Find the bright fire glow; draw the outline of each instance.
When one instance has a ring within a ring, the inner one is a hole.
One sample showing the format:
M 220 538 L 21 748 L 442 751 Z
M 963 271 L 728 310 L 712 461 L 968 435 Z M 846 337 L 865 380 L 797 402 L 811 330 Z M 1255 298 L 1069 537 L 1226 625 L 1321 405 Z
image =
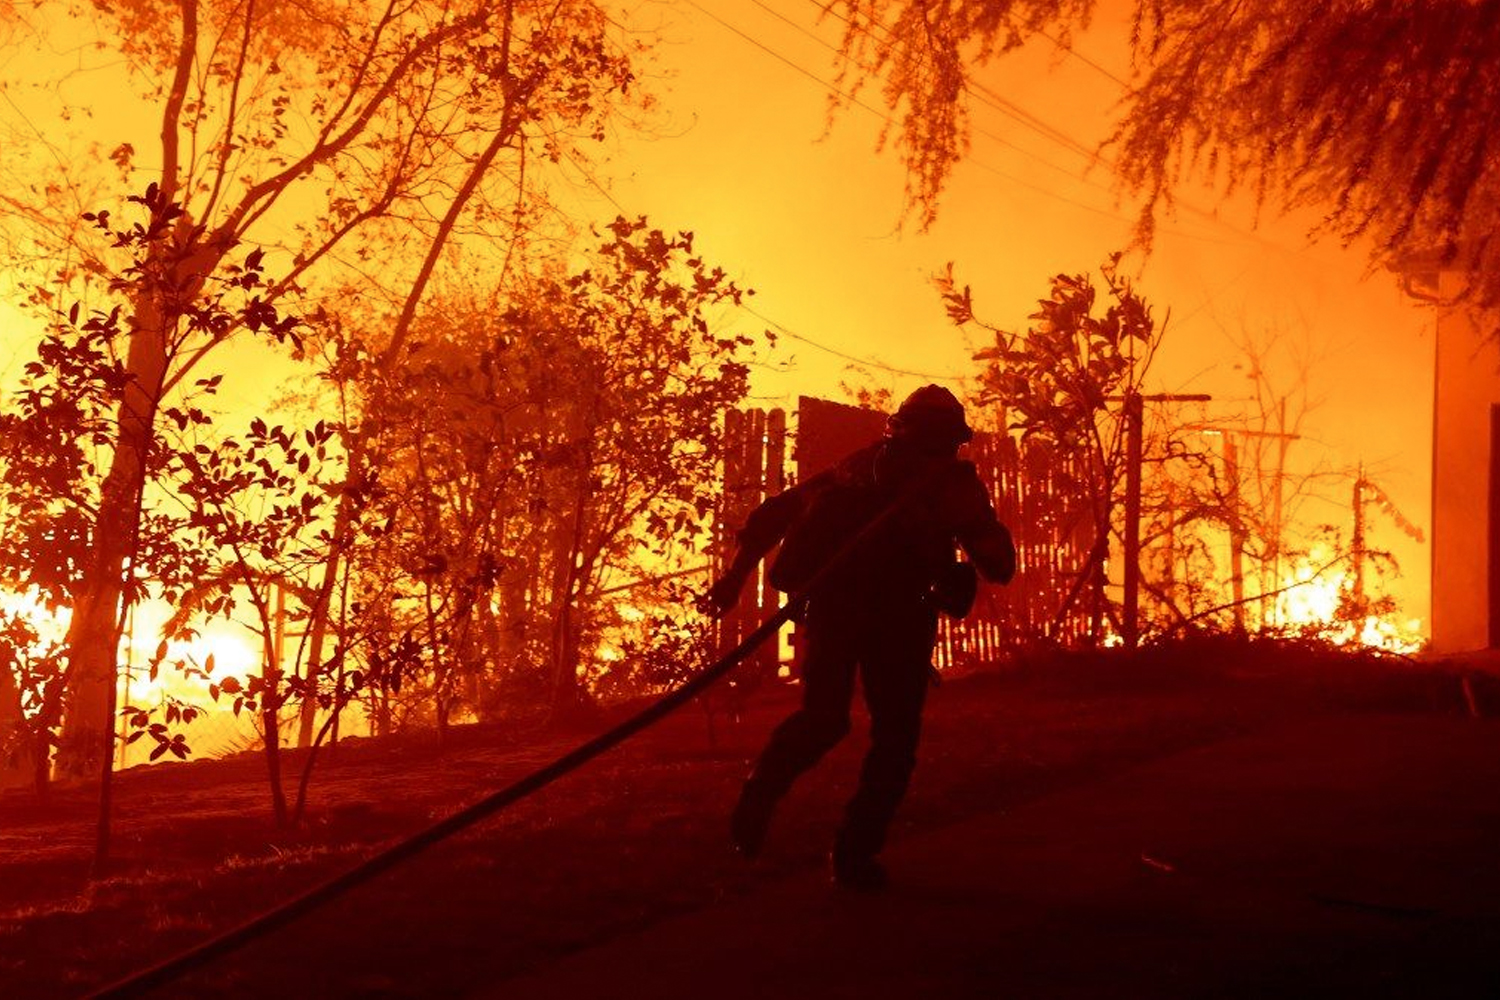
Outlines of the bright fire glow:
M 125 662 L 132 668 L 131 699 L 137 705 L 150 704 L 167 694 L 197 704 L 209 702 L 208 686 L 211 681 L 226 676 L 242 677 L 261 668 L 261 656 L 244 628 L 232 622 L 216 620 L 200 627 L 198 638 L 188 641 L 168 641 L 166 657 L 154 680 L 149 679 L 146 666 L 156 650 L 169 609 L 147 602 L 137 608 L 135 619 L 124 640 Z M 180 661 L 202 671 L 211 657 L 215 666 L 209 679 L 182 673 L 173 665 Z
M 252 712 L 232 713 L 231 699 L 221 695 L 218 703 L 210 696 L 209 685 L 229 675 L 242 679 L 261 669 L 262 659 L 254 639 L 241 625 L 220 619 L 200 625 L 198 637 L 189 641 L 168 641 L 166 656 L 153 680 L 147 666 L 155 653 L 170 609 L 156 602 L 146 602 L 136 608 L 134 618 L 122 644 L 122 655 L 130 670 L 122 672 L 119 702 L 149 709 L 171 698 L 205 711 L 182 730 L 195 757 L 205 757 L 243 747 L 259 738 Z M 155 745 L 150 739 L 141 739 L 127 747 L 121 758 L 121 767 L 146 762 Z M 213 673 L 203 676 L 212 656 Z M 178 661 L 193 669 L 188 671 L 178 670 Z
M 62 608 L 55 612 L 48 610 L 34 589 L 23 593 L 0 590 L 0 618 L 8 618 L 13 615 L 23 619 L 38 633 L 38 640 L 22 652 L 29 657 L 44 655 L 51 644 L 63 642 L 71 617 L 70 609 Z
M 1276 621 L 1284 626 L 1316 628 L 1321 636 L 1338 645 L 1367 647 L 1407 655 L 1419 653 L 1425 645 L 1421 619 L 1369 614 L 1360 621 L 1339 620 L 1340 599 L 1352 587 L 1352 577 L 1341 565 L 1318 571 L 1330 561 L 1328 550 L 1316 548 L 1282 577 L 1282 591 L 1276 598 Z
M 225 700 L 216 705 L 207 690 L 211 681 L 227 676 L 243 677 L 260 669 L 261 657 L 243 626 L 220 620 L 206 624 L 192 642 L 168 642 L 167 655 L 153 680 L 146 666 L 155 652 L 170 609 L 155 601 L 139 605 L 122 641 L 120 683 L 118 693 L 119 704 L 147 708 L 157 707 L 170 698 L 205 710 L 205 714 L 183 729 L 196 757 L 210 755 L 242 744 L 257 737 L 251 716 L 246 712 L 236 719 Z M 33 657 L 44 655 L 52 644 L 63 641 L 70 621 L 70 609 L 49 610 L 34 592 L 0 591 L 0 615 L 16 614 L 24 618 L 40 637 L 24 654 Z M 155 745 L 148 740 L 138 740 L 121 755 L 122 766 L 145 762 Z M 180 671 L 175 665 L 179 660 L 202 671 L 212 654 L 214 669 L 210 678 Z

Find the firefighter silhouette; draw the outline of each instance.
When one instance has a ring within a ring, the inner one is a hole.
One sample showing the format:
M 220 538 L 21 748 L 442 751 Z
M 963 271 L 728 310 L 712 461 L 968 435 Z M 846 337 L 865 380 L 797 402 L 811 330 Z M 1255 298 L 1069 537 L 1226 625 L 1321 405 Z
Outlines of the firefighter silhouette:
M 759 853 L 775 806 L 797 778 L 847 734 L 856 671 L 871 720 L 870 743 L 854 796 L 848 803 L 832 851 L 832 875 L 839 886 L 870 891 L 884 886 L 887 875 L 876 859 L 914 767 L 939 610 L 961 618 L 974 603 L 978 573 L 990 581 L 1009 582 L 1015 570 L 1015 551 L 1009 531 L 999 522 L 973 464 L 957 459 L 958 448 L 972 437 L 961 403 L 947 389 L 931 384 L 912 393 L 889 420 L 883 439 L 848 456 L 834 467 L 760 504 L 740 531 L 735 559 L 706 595 L 709 611 L 721 615 L 734 605 L 757 563 L 780 542 L 782 547 L 769 572 L 772 586 L 789 593 L 811 584 L 804 620 L 803 705 L 777 727 L 744 785 L 731 819 L 731 843 L 747 858 Z M 956 560 L 955 541 L 970 561 Z M 817 573 L 839 554 L 827 573 Z

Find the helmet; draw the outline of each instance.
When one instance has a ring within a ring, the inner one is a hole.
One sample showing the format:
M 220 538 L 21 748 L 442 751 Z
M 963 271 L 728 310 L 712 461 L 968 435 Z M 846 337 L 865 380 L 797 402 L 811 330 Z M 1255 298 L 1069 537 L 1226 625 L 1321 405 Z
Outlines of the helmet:
M 924 444 L 956 446 L 972 439 L 973 433 L 965 419 L 964 407 L 951 391 L 935 384 L 929 384 L 910 394 L 887 422 L 885 436 L 889 439 L 915 440 Z

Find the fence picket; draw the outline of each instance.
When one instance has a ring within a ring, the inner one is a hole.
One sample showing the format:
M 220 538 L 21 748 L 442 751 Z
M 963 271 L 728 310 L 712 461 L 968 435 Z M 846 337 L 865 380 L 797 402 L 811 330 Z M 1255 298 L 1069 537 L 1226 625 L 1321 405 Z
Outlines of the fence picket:
M 994 666 L 1028 646 L 1040 644 L 1076 645 L 1090 639 L 1090 596 L 1083 592 L 1062 615 L 1058 611 L 1085 566 L 1093 542 L 1086 499 L 1074 485 L 1082 481 L 1082 471 L 1070 457 L 1054 456 L 1046 446 L 1035 442 L 1019 443 L 1009 435 L 980 432 L 968 446 L 966 457 L 975 464 L 1000 519 L 1011 530 L 1018 552 L 1018 574 L 1010 587 L 983 587 L 971 615 L 962 621 L 942 620 L 933 659 L 939 669 L 965 671 Z M 716 560 L 720 569 L 733 557 L 735 531 L 759 502 L 785 488 L 787 477 L 786 416 L 783 411 L 754 409 L 726 415 L 724 499 L 715 524 Z M 799 400 L 796 460 L 799 481 L 822 470 L 813 464 L 827 464 L 832 450 L 817 443 L 867 438 L 884 417 L 855 407 L 805 397 Z M 764 566 L 754 586 L 748 588 L 739 608 L 720 624 L 719 649 L 731 648 L 778 607 L 778 596 L 764 579 Z M 775 670 L 777 652 L 773 645 L 757 656 L 757 672 Z

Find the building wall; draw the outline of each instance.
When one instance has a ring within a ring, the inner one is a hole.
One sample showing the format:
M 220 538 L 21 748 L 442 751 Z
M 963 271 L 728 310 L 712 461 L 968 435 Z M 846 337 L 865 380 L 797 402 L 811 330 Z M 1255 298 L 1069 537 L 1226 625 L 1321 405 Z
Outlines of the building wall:
M 1433 652 L 1448 653 L 1480 649 L 1489 646 L 1489 504 L 1491 452 L 1491 405 L 1500 403 L 1500 350 L 1481 334 L 1472 317 L 1461 309 L 1439 312 L 1436 337 L 1433 472 L 1432 591 L 1431 633 Z M 1458 291 L 1458 275 L 1442 274 L 1439 287 L 1444 296 Z

